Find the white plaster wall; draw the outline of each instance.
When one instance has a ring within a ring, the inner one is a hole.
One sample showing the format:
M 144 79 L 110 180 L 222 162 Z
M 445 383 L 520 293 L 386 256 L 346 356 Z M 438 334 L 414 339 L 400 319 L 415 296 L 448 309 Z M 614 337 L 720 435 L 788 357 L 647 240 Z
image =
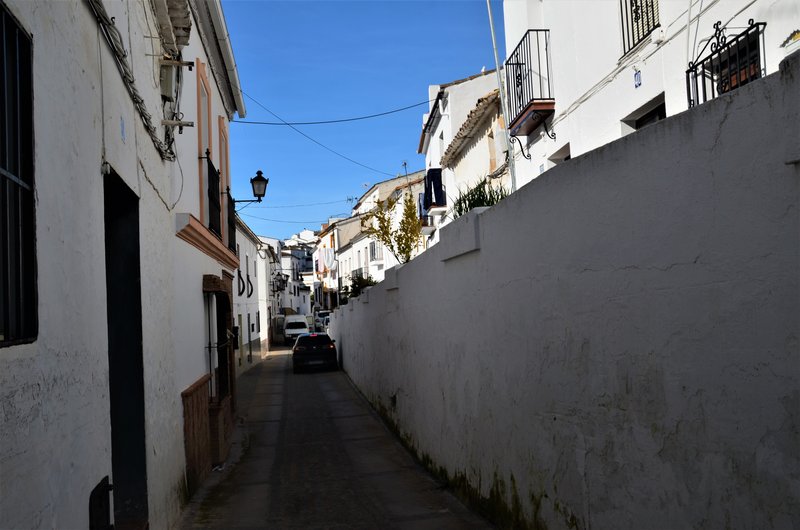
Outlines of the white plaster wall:
M 440 243 L 401 268 L 388 271 L 384 281 L 334 313 L 331 328 L 350 378 L 375 405 L 383 407 L 418 453 L 487 497 L 493 489 L 510 507 L 515 503 L 530 523 L 549 528 L 797 528 L 800 524 L 800 390 L 800 212 L 800 140 L 800 54 L 796 54 L 786 70 L 559 166 L 493 208 L 472 213 L 446 227 Z
M 176 387 L 179 393 L 188 388 L 204 375 L 209 373 L 208 338 L 208 324 L 204 305 L 203 276 L 207 274 L 220 277 L 223 269 L 217 262 L 187 243 L 177 239 L 174 249 L 175 259 L 173 263 L 174 271 L 174 290 L 180 294 L 173 318 L 173 325 L 175 341 L 174 348 L 176 363 Z
M 239 295 L 238 278 L 237 274 L 233 281 L 234 325 L 238 325 L 238 315 L 242 315 L 242 327 L 240 328 L 241 348 L 235 352 L 237 376 L 252 366 L 261 356 L 261 351 L 254 346 L 251 359 L 249 360 L 250 352 L 249 341 L 260 341 L 261 337 L 257 314 L 260 310 L 259 303 L 259 296 L 262 271 L 257 270 L 258 257 L 256 244 L 242 231 L 237 228 L 236 240 L 239 248 L 239 254 L 240 264 L 239 271 L 245 283 L 245 292 Z M 250 280 L 253 285 L 253 291 L 250 297 L 247 296 L 247 276 L 248 266 L 244 264 L 249 260 L 249 272 Z M 260 323 L 264 328 L 266 337 L 266 320 Z M 248 313 L 250 317 L 251 328 L 248 328 Z M 266 313 L 262 313 L 262 319 Z
M 180 411 L 174 388 L 175 366 L 168 353 L 172 337 L 170 284 L 172 277 L 170 244 L 172 222 L 161 198 L 168 198 L 170 187 L 168 166 L 161 161 L 132 106 L 105 42 L 100 40 L 95 19 L 84 2 L 51 2 L 45 7 L 34 2 L 10 1 L 5 4 L 33 36 L 35 161 L 39 332 L 35 343 L 3 349 L 0 359 L 2 418 L 0 437 L 0 523 L 7 528 L 88 528 L 88 494 L 104 475 L 111 475 L 103 201 L 102 148 L 110 165 L 139 197 L 146 437 L 150 527 L 166 528 L 177 519 L 183 464 L 182 432 L 176 416 Z M 161 99 L 151 81 L 153 59 L 146 57 L 143 34 L 152 34 L 139 4 L 112 3 L 107 6 L 123 35 L 138 87 L 157 121 Z

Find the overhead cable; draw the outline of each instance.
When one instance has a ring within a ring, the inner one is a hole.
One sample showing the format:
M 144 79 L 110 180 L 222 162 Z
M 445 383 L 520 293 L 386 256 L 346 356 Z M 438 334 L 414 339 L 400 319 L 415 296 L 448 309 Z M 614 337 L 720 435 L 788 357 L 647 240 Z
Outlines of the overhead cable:
M 287 122 L 266 107 L 257 100 L 248 94 L 243 92 L 244 95 L 259 106 L 299 134 L 323 148 L 336 155 L 352 163 L 374 172 L 375 172 L 392 177 L 396 176 L 396 175 L 376 169 L 361 163 L 338 152 L 325 145 L 301 131 L 291 124 Z
M 432 102 L 432 100 L 428 100 L 397 109 L 375 114 L 351 118 L 321 121 L 301 122 L 271 122 L 240 120 L 232 120 L 236 123 L 263 125 L 290 126 L 295 125 L 311 125 L 330 124 L 348 122 L 363 120 L 379 117 L 399 112 L 421 106 Z
M 334 204 L 344 202 L 352 202 L 352 199 L 341 199 L 341 200 L 313 203 L 304 204 L 286 205 L 271 205 L 257 206 L 253 208 L 259 209 L 268 208 L 291 208 L 313 206 Z
M 152 116 L 147 109 L 143 98 L 136 87 L 133 72 L 127 58 L 128 54 L 124 47 L 122 36 L 115 24 L 114 18 L 108 15 L 103 4 L 102 0 L 86 0 L 86 3 L 95 15 L 106 41 L 114 56 L 115 62 L 122 78 L 123 83 L 143 123 L 144 127 L 154 144 L 162 159 L 167 160 L 174 160 L 176 154 L 158 136 L 158 132 L 152 121 Z
M 256 219 L 265 221 L 281 223 L 300 224 L 322 224 L 328 221 L 291 221 L 271 219 L 261 217 L 249 214 L 243 213 L 239 215 L 242 215 Z

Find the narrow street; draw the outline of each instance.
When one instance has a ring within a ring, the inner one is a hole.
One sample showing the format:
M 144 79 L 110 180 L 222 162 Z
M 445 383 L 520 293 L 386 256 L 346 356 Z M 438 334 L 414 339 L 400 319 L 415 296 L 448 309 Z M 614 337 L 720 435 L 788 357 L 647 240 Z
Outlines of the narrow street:
M 186 509 L 183 519 L 183 528 L 437 528 L 489 528 L 489 524 L 469 511 L 454 497 L 442 489 L 412 458 L 386 428 L 342 372 L 292 374 L 290 354 L 287 350 L 270 356 L 239 378 L 239 416 L 243 419 L 227 469 L 213 471 L 205 486 Z

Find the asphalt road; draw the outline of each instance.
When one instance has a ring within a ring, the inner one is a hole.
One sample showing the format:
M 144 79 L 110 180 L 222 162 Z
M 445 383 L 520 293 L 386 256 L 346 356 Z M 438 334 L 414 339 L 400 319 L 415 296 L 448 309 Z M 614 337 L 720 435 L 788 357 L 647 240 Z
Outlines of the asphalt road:
M 491 528 L 489 524 L 469 511 L 454 497 L 443 489 L 411 457 L 387 429 L 342 372 L 292 374 L 288 352 L 270 356 L 240 377 L 238 393 L 240 424 L 231 458 L 223 470 L 215 471 L 184 512 L 182 528 L 229 529 L 233 528 L 338 529 L 440 529 Z

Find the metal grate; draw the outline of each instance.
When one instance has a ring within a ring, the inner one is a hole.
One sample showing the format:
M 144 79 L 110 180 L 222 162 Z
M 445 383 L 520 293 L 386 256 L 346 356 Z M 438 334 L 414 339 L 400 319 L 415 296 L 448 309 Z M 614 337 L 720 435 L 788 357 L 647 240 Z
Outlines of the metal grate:
M 0 346 L 30 341 L 36 337 L 38 328 L 35 241 L 35 218 L 33 160 L 32 57 L 31 39 L 0 2 Z
M 236 240 L 235 207 L 235 200 L 231 196 L 228 190 L 227 214 L 228 232 L 228 248 L 235 253 L 237 252 Z
M 641 42 L 653 32 L 656 28 L 660 27 L 658 0 L 620 0 L 620 9 L 623 44 L 623 56 L 627 53 Z
M 751 19 L 746 30 L 728 40 L 720 21 L 714 24 L 714 34 L 708 41 L 699 55 L 703 54 L 710 44 L 711 52 L 705 57 L 691 62 L 686 73 L 687 96 L 689 109 L 744 85 L 766 75 L 764 33 L 766 23 L 762 22 L 756 23 Z
M 221 237 L 221 211 L 220 178 L 218 170 L 216 169 L 209 156 L 207 156 L 207 174 L 208 186 L 209 214 L 208 225 L 209 229 L 217 235 Z

